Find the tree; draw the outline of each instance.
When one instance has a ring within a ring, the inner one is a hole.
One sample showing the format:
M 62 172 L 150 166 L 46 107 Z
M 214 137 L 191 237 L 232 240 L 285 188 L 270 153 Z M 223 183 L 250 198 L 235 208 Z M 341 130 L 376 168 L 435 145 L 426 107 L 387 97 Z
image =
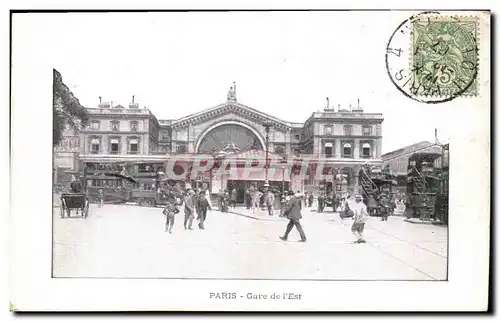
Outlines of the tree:
M 77 132 L 88 125 L 88 115 L 84 107 L 80 103 L 79 101 L 63 82 L 61 74 L 57 70 L 53 69 L 53 146 L 57 146 L 61 142 L 64 130 L 68 128 Z

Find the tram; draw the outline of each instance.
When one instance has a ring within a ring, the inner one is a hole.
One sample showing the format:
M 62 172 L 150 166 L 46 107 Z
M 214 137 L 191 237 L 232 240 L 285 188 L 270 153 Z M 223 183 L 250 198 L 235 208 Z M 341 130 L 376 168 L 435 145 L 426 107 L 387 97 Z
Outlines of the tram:
M 441 169 L 437 194 L 435 208 L 436 216 L 437 220 L 441 221 L 442 223 L 447 224 L 448 222 L 448 214 L 449 192 L 449 144 L 443 146 L 442 151 L 442 155 L 440 163 Z
M 441 153 L 421 152 L 423 153 L 416 153 L 410 156 L 408 161 L 407 180 L 407 191 L 406 214 L 407 218 L 418 218 L 423 221 L 436 220 L 436 201 L 438 196 L 438 192 L 441 182 L 441 169 L 440 162 L 442 155 Z
M 385 206 L 389 206 L 383 202 L 388 202 L 392 195 L 393 186 L 397 185 L 396 178 L 390 171 L 389 168 L 382 169 L 379 167 L 371 167 L 367 165 L 360 170 L 358 175 L 360 184 L 362 188 L 364 202 L 370 215 L 381 215 Z
M 165 163 L 161 162 L 83 162 L 83 183 L 90 201 L 97 202 L 99 190 L 103 190 L 104 200 L 105 203 L 119 203 L 132 202 L 142 206 L 153 206 L 166 204 L 167 199 L 166 192 L 174 193 L 179 204 L 182 203 L 182 192 L 187 187 L 185 182 L 166 178 L 164 174 L 165 167 Z

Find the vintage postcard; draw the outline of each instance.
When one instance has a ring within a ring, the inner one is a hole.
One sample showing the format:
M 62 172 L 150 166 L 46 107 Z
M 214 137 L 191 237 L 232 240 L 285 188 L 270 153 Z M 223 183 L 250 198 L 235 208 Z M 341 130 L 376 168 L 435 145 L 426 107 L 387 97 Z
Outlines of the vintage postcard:
M 13 311 L 478 311 L 488 310 L 490 222 L 490 11 L 368 11 L 183 11 L 151 12 L 12 12 L 12 101 L 11 306 Z M 39 192 L 25 189 L 33 177 L 33 163 Z

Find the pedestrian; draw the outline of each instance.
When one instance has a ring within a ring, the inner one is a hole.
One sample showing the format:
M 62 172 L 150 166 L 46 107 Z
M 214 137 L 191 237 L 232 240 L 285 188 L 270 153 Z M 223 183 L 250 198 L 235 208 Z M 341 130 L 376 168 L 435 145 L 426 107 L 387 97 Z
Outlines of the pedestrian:
M 289 234 L 294 226 L 295 226 L 300 235 L 301 239 L 299 242 L 306 242 L 306 236 L 300 223 L 300 219 L 302 219 L 301 210 L 301 199 L 296 197 L 291 197 L 290 202 L 284 214 L 289 220 L 284 236 L 280 237 L 280 240 L 287 241 Z
M 187 229 L 192 230 L 192 225 L 194 217 L 194 212 L 195 210 L 193 197 L 196 193 L 192 190 L 190 188 L 187 192 L 186 196 L 184 198 L 184 211 L 185 215 L 184 222 L 184 227 L 185 231 Z
M 103 207 L 104 201 L 104 193 L 102 189 L 100 188 L 98 191 L 98 207 Z
M 203 194 L 205 197 L 205 198 L 207 201 L 210 208 L 211 210 L 212 208 L 212 200 L 210 194 L 207 187 L 207 190 L 206 188 L 205 193 Z
M 204 192 L 202 190 L 200 193 L 200 198 L 199 196 L 198 201 L 197 208 L 198 206 L 197 219 L 199 222 L 198 227 L 201 229 L 205 229 L 204 227 L 204 223 L 206 219 L 207 214 L 207 210 L 211 210 L 211 206 L 206 197 Z
M 385 193 L 382 193 L 379 200 L 379 204 L 381 215 L 381 221 L 386 221 L 388 220 L 389 208 L 389 201 Z
M 321 193 L 318 197 L 318 213 L 322 213 L 324 209 L 324 207 L 325 197 L 323 193 Z
M 231 192 L 231 205 L 234 210 L 236 208 L 237 194 L 236 188 L 233 188 Z
M 271 190 L 268 190 L 266 198 L 266 203 L 268 211 L 268 215 L 271 216 L 273 216 L 273 208 L 275 200 L 274 194 L 273 194 Z
M 250 189 L 246 189 L 245 194 L 245 202 L 247 210 L 250 210 L 252 205 L 252 194 Z
M 350 205 L 352 211 L 354 215 L 354 220 L 353 224 L 351 228 L 352 233 L 358 238 L 354 243 L 366 243 L 363 237 L 363 233 L 365 224 L 369 218 L 366 206 L 362 200 L 362 195 L 355 195 L 355 202 Z
M 313 202 L 314 200 L 314 196 L 312 192 L 310 192 L 308 196 L 308 207 L 312 207 Z
M 175 199 L 172 195 L 168 195 L 167 200 L 163 213 L 166 216 L 165 231 L 172 235 L 172 229 L 175 222 L 175 215 L 179 213 L 180 212 L 178 208 L 176 207 L 175 203 Z

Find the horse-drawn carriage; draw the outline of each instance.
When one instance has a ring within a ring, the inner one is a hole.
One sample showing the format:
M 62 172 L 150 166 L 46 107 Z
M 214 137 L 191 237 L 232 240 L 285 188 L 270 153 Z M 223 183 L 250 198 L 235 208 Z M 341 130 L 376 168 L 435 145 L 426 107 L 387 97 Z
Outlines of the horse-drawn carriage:
M 61 209 L 61 218 L 67 217 L 71 217 L 71 210 L 76 210 L 76 215 L 80 215 L 81 217 L 86 219 L 88 217 L 89 207 L 89 201 L 87 195 L 84 193 L 63 193 L 60 198 L 61 200 L 60 211 Z

